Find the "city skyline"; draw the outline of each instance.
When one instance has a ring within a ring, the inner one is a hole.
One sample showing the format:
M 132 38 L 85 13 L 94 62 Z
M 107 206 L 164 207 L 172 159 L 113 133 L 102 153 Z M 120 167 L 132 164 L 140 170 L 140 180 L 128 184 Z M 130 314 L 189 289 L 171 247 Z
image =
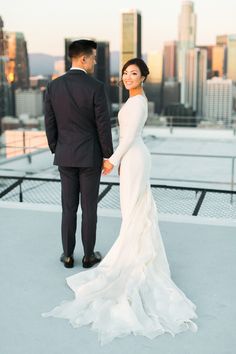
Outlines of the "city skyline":
M 39 3 L 31 2 L 28 0 L 24 0 L 19 3 L 17 0 L 12 0 L 10 3 L 5 1 L 1 6 L 1 13 L 4 23 L 4 29 L 7 31 L 18 31 L 24 33 L 28 46 L 29 53 L 44 53 L 54 55 L 63 55 L 64 51 L 64 38 L 69 37 L 94 37 L 100 41 L 109 41 L 111 51 L 120 50 L 120 20 L 122 11 L 127 9 L 134 8 L 141 12 L 142 16 L 142 52 L 145 53 L 152 51 L 163 50 L 164 42 L 178 39 L 178 16 L 180 15 L 182 0 L 165 0 L 164 2 L 154 3 L 150 0 L 145 2 L 142 0 L 124 0 L 109 2 L 102 0 L 99 3 L 94 0 L 86 3 L 80 1 L 70 0 L 65 4 L 59 3 L 54 0 L 50 2 L 43 0 Z M 216 36 L 222 34 L 232 34 L 236 33 L 236 27 L 234 17 L 236 10 L 236 4 L 234 0 L 227 0 L 227 3 L 220 0 L 208 0 L 206 4 L 201 0 L 194 0 L 194 10 L 197 16 L 197 28 L 196 45 L 215 44 Z

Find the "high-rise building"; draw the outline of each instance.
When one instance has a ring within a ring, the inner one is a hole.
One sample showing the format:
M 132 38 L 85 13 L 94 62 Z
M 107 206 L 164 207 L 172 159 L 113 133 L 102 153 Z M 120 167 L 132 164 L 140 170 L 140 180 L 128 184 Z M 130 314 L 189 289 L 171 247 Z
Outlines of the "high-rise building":
M 29 65 L 27 48 L 27 44 L 24 37 L 23 33 L 19 32 L 5 32 L 7 44 L 6 53 L 7 57 L 8 55 L 9 61 L 7 67 L 7 79 L 10 83 L 14 82 L 15 89 L 19 88 L 24 89 L 29 89 Z
M 214 45 L 199 45 L 201 46 L 196 46 L 200 49 L 205 49 L 207 52 L 207 78 L 210 79 L 214 76 L 215 76 L 215 73 L 213 72 L 212 65 L 213 55 L 213 51 Z
M 64 56 L 65 66 L 65 71 L 68 71 L 70 69 L 71 65 L 71 60 L 69 56 L 69 46 L 73 41 L 77 39 L 78 38 L 65 38 L 64 42 L 65 46 Z
M 120 61 L 120 73 L 121 73 L 123 65 L 129 60 L 136 57 L 141 58 L 142 54 L 141 41 L 141 14 L 138 10 L 134 9 L 122 11 L 121 18 L 121 38 Z M 128 93 L 120 86 L 119 97 L 119 103 L 121 104 L 128 97 Z
M 0 56 L 4 56 L 5 52 L 4 43 L 4 31 L 3 33 L 4 24 L 2 19 L 0 15 Z
M 216 49 L 218 56 L 216 60 L 220 61 L 219 65 L 221 68 L 222 64 L 222 56 L 224 56 L 223 63 L 223 74 L 227 76 L 227 78 L 233 80 L 231 81 L 236 82 L 236 64 L 235 66 L 236 58 L 236 34 L 233 34 L 229 35 L 218 35 L 216 38 L 216 48 L 220 47 L 224 49 Z
M 6 55 L 6 43 L 3 28 L 4 28 L 4 24 L 2 19 L 0 16 L 0 135 L 1 133 L 1 119 L 5 116 L 11 114 L 12 114 L 11 107 L 11 88 L 7 80 L 6 73 L 6 69 L 8 61 L 8 57 Z
M 96 62 L 94 76 L 99 80 L 105 83 L 107 90 L 110 84 L 110 55 L 109 42 L 105 41 L 98 41 L 97 44 L 97 56 Z
M 215 75 L 213 76 L 217 76 L 222 77 L 225 75 L 226 75 L 226 62 L 227 54 L 226 56 L 227 51 L 227 47 L 224 45 L 217 45 L 213 47 L 212 52 L 212 70 Z
M 7 115 L 13 115 L 11 103 L 12 96 L 11 93 L 11 88 L 6 78 L 5 72 L 6 70 L 6 57 L 2 56 L 0 56 L 0 119 Z M 1 122 L 0 125 L 1 127 Z M 1 130 L 0 133 L 1 135 Z
M 163 85 L 163 106 L 164 112 L 167 107 L 172 105 L 175 104 L 175 105 L 179 103 L 180 87 L 178 86 L 180 86 L 179 82 L 172 80 L 173 81 L 170 80 L 166 81 L 165 81 Z
M 18 89 L 15 93 L 16 107 L 16 114 L 18 118 L 22 115 L 28 115 L 29 117 L 33 117 L 35 118 L 42 115 L 43 113 L 43 92 L 39 90 L 22 90 Z
M 185 108 L 192 108 L 196 115 L 201 117 L 204 115 L 205 103 L 206 90 L 207 72 L 207 50 L 198 48 L 189 49 L 187 53 L 187 80 L 185 102 Z
M 230 35 L 228 36 L 227 51 L 227 78 L 233 80 L 231 81 L 236 82 L 236 35 L 234 34 L 235 35 Z
M 189 49 L 193 49 L 195 47 L 196 37 L 196 16 L 194 12 L 194 3 L 191 1 L 183 1 L 182 4 L 181 12 L 179 16 L 178 29 L 178 54 L 177 58 L 178 72 L 178 79 L 181 84 L 181 103 L 185 104 L 186 92 L 186 87 L 187 83 L 186 78 L 187 73 L 186 72 L 187 53 Z
M 208 52 L 206 49 L 202 49 L 196 48 L 197 54 L 196 52 L 197 60 L 197 68 L 198 72 L 197 81 L 197 94 L 196 111 L 196 115 L 199 117 L 203 117 L 205 113 L 206 101 L 207 78 L 208 66 L 207 68 L 208 58 Z
M 127 10 L 122 12 L 121 38 L 121 47 L 120 66 L 120 70 L 125 63 L 130 59 L 136 57 L 141 58 L 142 53 L 141 46 L 141 14 L 137 9 Z
M 217 35 L 216 38 L 216 45 L 222 45 L 220 46 L 224 45 L 227 46 L 228 39 L 228 35 Z
M 219 122 L 224 122 L 226 125 L 231 123 L 232 115 L 232 106 L 233 100 L 232 89 L 233 85 L 232 84 L 232 80 L 215 77 L 211 80 L 207 80 L 207 87 L 206 106 L 206 110 L 205 114 L 207 119 L 212 121 L 215 123 Z
M 162 52 L 149 52 L 147 55 L 147 63 L 150 73 L 147 78 L 147 80 L 144 85 L 145 92 L 149 102 L 152 102 L 154 109 L 155 113 L 160 113 L 162 108 L 162 92 L 163 70 L 163 57 Z
M 0 120 L 4 115 L 4 90 L 5 72 L 5 67 L 3 58 L 4 56 L 4 35 L 3 30 L 4 24 L 2 19 L 0 16 Z
M 165 42 L 164 46 L 163 59 L 163 77 L 164 81 L 171 81 L 176 80 L 177 76 L 177 42 L 175 41 L 171 41 L 169 42 Z
M 161 83 L 163 78 L 163 57 L 162 52 L 149 52 L 147 55 L 147 64 L 150 73 L 147 78 L 147 82 L 157 83 Z

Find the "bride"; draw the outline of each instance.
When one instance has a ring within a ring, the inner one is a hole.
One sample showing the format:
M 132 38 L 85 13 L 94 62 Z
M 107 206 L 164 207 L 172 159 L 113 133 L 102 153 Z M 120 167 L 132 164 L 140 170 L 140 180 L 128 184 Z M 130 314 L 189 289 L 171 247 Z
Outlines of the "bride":
M 68 286 L 76 293 L 73 301 L 64 302 L 43 316 L 47 317 L 51 316 L 68 319 L 74 328 L 90 324 L 93 330 L 97 331 L 101 344 L 107 343 L 115 338 L 130 334 L 146 336 L 151 339 L 166 332 L 173 335 L 189 329 L 193 331 L 197 331 L 197 325 L 191 320 L 197 318 L 195 306 L 175 284 L 171 278 L 169 267 L 158 223 L 157 213 L 149 182 L 151 164 L 149 152 L 142 139 L 142 132 L 148 113 L 148 103 L 143 90 L 143 84 L 149 73 L 148 67 L 142 59 L 135 58 L 128 61 L 122 69 L 122 80 L 125 87 L 129 92 L 129 98 L 119 112 L 120 142 L 114 153 L 104 164 L 103 174 L 109 173 L 115 165 L 119 166 L 120 182 L 120 200 L 122 216 L 122 222 L 119 236 L 106 256 L 96 268 L 75 274 L 66 279 Z

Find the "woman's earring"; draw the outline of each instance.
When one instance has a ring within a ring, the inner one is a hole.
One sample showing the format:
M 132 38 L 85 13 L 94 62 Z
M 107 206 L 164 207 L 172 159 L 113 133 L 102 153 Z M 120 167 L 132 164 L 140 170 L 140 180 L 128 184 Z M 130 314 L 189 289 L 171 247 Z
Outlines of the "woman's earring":
M 142 88 L 144 84 L 142 80 L 141 84 Z

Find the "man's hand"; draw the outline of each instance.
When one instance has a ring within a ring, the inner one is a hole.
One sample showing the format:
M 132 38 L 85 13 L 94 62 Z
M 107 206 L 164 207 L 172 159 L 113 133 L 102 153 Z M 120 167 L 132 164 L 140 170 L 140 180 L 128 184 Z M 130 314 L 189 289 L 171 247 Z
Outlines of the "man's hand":
M 113 163 L 112 165 L 108 160 L 104 160 L 103 162 L 102 171 L 102 175 L 106 175 L 109 174 L 112 170 L 114 166 L 113 167 Z

